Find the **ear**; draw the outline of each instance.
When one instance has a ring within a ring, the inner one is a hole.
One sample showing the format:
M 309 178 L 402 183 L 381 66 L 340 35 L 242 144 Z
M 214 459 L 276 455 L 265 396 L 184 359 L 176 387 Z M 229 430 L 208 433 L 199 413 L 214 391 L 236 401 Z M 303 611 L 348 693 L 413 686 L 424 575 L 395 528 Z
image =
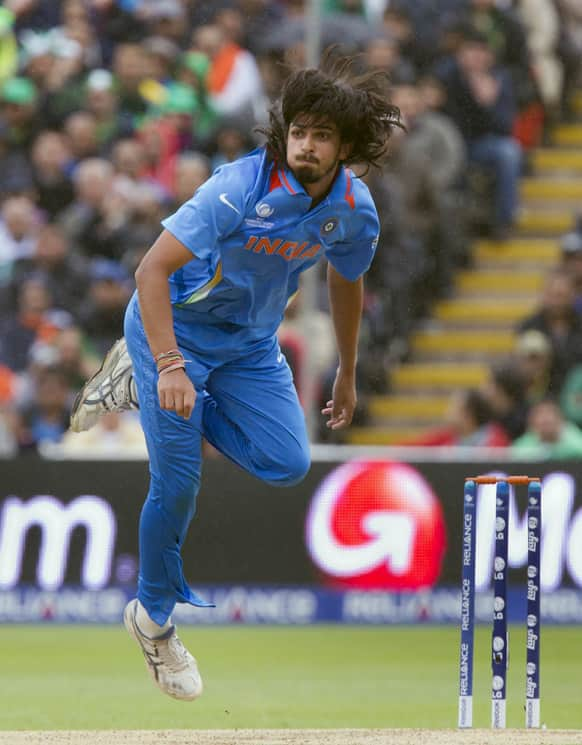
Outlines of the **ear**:
M 353 148 L 353 143 L 344 143 L 340 145 L 338 156 L 339 161 L 344 161 L 351 155 Z

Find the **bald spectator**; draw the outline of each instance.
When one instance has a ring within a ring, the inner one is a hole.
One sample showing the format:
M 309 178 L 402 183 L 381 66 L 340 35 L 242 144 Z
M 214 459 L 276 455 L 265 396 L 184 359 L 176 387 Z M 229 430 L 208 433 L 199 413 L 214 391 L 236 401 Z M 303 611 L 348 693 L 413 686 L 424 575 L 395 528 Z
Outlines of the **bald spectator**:
M 64 121 L 64 129 L 73 159 L 77 163 L 90 158 L 98 157 L 100 154 L 97 123 L 95 116 L 88 112 L 80 111 L 72 114 Z
M 113 182 L 114 170 L 112 164 L 103 159 L 89 158 L 80 163 L 74 174 L 75 200 L 62 214 L 59 220 L 74 248 L 87 258 L 97 257 L 120 258 L 127 240 L 131 208 L 123 194 L 115 190 Z

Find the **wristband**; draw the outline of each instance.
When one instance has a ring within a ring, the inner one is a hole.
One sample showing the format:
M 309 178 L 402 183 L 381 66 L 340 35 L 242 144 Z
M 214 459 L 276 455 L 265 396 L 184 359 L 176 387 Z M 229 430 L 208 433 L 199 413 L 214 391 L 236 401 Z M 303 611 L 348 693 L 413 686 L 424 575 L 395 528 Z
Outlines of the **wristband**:
M 185 361 L 183 360 L 169 365 L 158 371 L 160 377 L 165 374 L 172 372 L 176 370 L 181 369 L 185 370 Z
M 160 353 L 154 356 L 154 359 L 156 363 L 157 363 L 162 360 L 175 355 L 180 355 L 181 357 L 181 353 L 180 350 L 176 348 L 177 349 L 172 349 L 166 352 Z

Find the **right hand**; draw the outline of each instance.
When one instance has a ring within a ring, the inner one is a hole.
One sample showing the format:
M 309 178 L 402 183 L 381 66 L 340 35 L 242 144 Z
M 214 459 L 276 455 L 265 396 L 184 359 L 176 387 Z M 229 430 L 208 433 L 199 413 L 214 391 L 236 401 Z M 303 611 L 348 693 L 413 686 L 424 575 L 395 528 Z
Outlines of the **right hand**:
M 190 419 L 194 406 L 196 398 L 196 391 L 191 381 L 183 369 L 178 369 L 158 377 L 158 391 L 160 406 L 163 410 L 174 411 L 180 416 L 187 420 Z

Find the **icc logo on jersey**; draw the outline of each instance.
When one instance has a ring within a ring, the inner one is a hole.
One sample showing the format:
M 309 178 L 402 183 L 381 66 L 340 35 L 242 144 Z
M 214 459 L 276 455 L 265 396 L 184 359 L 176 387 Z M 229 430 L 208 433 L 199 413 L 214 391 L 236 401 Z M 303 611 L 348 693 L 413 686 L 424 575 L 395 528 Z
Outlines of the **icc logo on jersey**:
M 256 211 L 259 216 L 263 218 L 269 217 L 274 213 L 274 208 L 267 204 L 263 202 L 256 206 Z

